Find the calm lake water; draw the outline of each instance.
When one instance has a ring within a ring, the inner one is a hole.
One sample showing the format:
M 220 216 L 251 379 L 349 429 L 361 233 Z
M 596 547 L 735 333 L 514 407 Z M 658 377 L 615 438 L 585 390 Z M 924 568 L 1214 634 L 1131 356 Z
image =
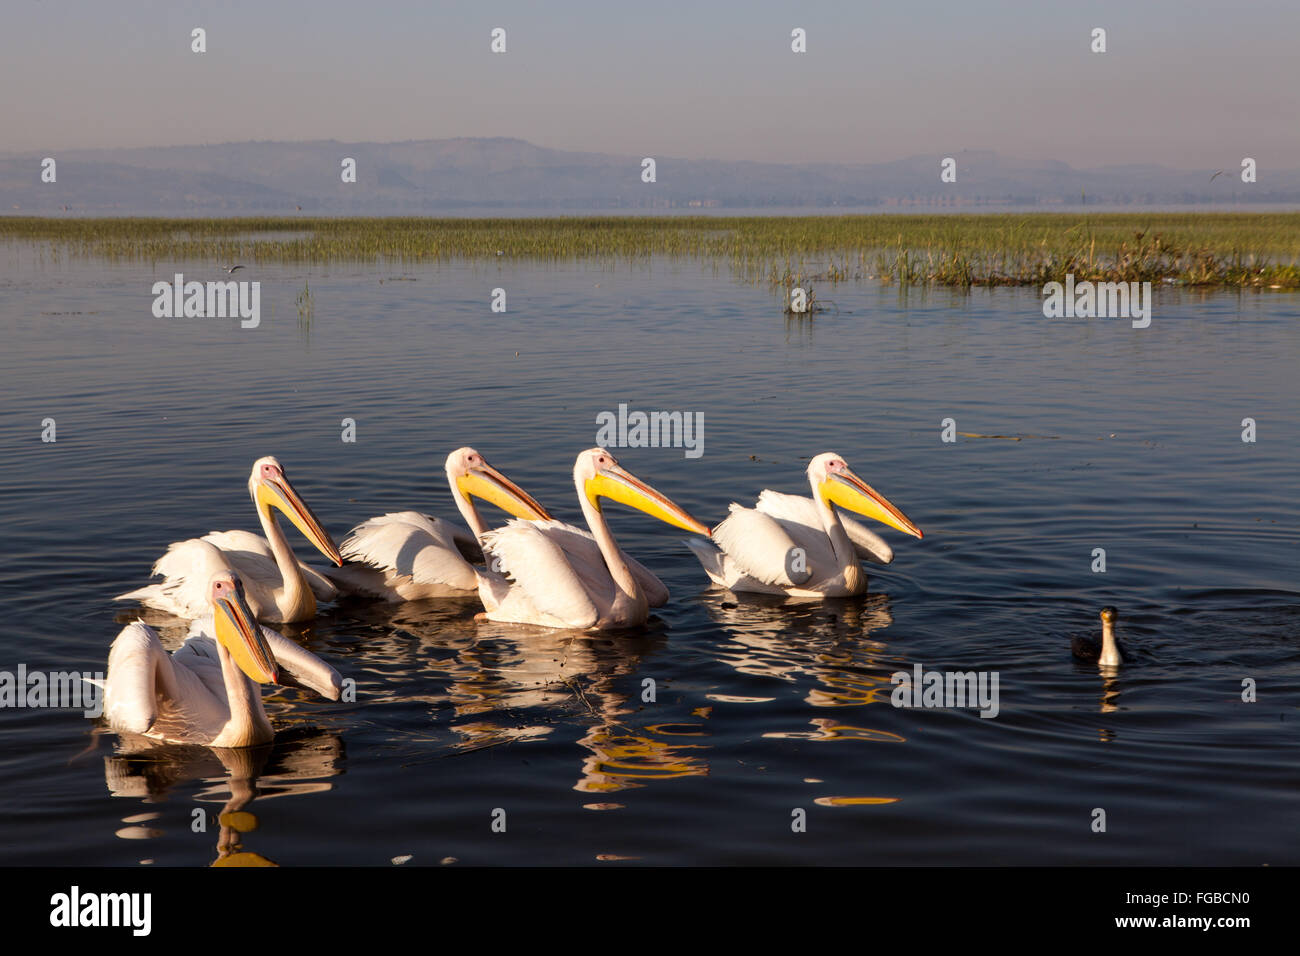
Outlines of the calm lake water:
M 153 281 L 224 278 L 213 263 L 56 262 L 25 245 L 0 246 L 1 436 L 0 670 L 103 670 L 111 640 L 139 610 L 110 598 L 141 584 L 167 543 L 218 529 L 258 527 L 245 484 L 253 459 L 274 453 L 337 540 L 367 516 L 409 508 L 455 517 L 441 465 L 450 449 L 470 443 L 564 519 L 580 521 L 570 473 L 576 453 L 595 444 L 597 413 L 618 408 L 702 412 L 705 454 L 689 460 L 680 449 L 613 449 L 623 463 L 710 524 L 766 488 L 807 495 L 807 457 L 834 450 L 924 529 L 924 541 L 879 528 L 897 553 L 863 599 L 793 604 L 712 591 L 679 531 L 616 505 L 607 509 L 619 544 L 662 576 L 674 595 L 641 634 L 599 637 L 474 622 L 472 601 L 327 606 L 310 626 L 285 629 L 358 683 L 356 703 L 329 703 L 291 689 L 267 698 L 279 734 L 273 747 L 238 753 L 163 746 L 141 754 L 74 710 L 0 710 L 0 863 L 206 866 L 234 844 L 281 864 L 557 864 L 627 858 L 645 864 L 1300 864 L 1300 596 L 1297 592 L 1300 296 L 1158 289 L 1152 327 L 1135 331 L 1126 320 L 1044 319 L 1038 290 L 908 293 L 869 281 L 816 288 L 839 310 L 791 321 L 772 292 L 693 262 L 252 267 L 234 277 L 262 282 L 262 323 L 152 317 Z M 999 674 L 1000 712 L 892 707 L 889 676 L 914 667 Z M 1070 657 L 1071 636 L 1099 633 L 1098 609 L 1114 603 L 1131 661 L 1112 679 Z M 214 822 L 223 807 L 251 813 L 258 826 L 241 837 Z M 945 417 L 961 432 L 1034 438 L 940 438 Z M 294 304 L 307 283 L 315 305 L 308 323 Z M 508 293 L 506 314 L 488 308 L 494 287 Z M 356 419 L 356 444 L 341 442 L 341 419 Z M 296 550 L 318 566 L 322 559 L 291 529 Z M 44 418 L 56 419 L 57 443 L 40 441 Z M 1256 420 L 1258 441 L 1241 441 L 1243 418 Z M 210 814 L 207 832 L 192 832 L 195 808 Z M 1106 810 L 1106 833 L 1093 832 L 1094 808 Z M 506 833 L 491 831 L 494 810 L 505 810 Z

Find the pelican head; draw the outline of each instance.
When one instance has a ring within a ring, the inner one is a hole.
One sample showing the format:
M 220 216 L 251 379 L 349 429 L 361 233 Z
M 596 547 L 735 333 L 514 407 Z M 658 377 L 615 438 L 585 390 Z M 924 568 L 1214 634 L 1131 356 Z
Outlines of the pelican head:
M 705 536 L 711 536 L 710 529 L 662 494 L 620 466 L 615 458 L 604 448 L 597 447 L 582 452 L 577 458 L 574 468 L 574 479 L 580 498 L 587 501 L 599 512 L 601 498 L 607 498 L 636 508 L 671 525 Z
M 297 493 L 289 482 L 279 461 L 274 456 L 266 456 L 254 462 L 249 481 L 249 490 L 255 504 L 260 509 L 274 507 L 283 513 L 319 551 L 340 567 L 344 564 L 337 546 L 311 510 Z
M 833 453 L 823 453 L 813 458 L 807 470 L 815 495 L 827 503 L 832 503 L 890 526 L 918 538 L 923 538 L 922 531 L 885 497 L 873 489 L 851 470 L 843 458 Z
M 539 503 L 503 474 L 488 464 L 484 458 L 473 448 L 463 447 L 454 451 L 447 457 L 445 466 L 449 484 L 460 491 L 463 495 L 476 497 L 493 504 L 518 518 L 529 520 L 551 520 L 551 515 Z
M 253 613 L 246 602 L 243 583 L 234 571 L 222 570 L 213 575 L 209 584 L 209 599 L 213 608 L 216 639 L 230 654 L 237 665 L 249 678 L 258 683 L 277 683 L 278 670 L 274 656 Z

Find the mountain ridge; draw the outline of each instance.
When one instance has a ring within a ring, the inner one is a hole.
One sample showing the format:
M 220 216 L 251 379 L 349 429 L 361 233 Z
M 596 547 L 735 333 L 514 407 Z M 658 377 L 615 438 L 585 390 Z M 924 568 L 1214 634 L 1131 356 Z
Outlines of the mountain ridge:
M 1090 202 L 1118 205 L 1300 203 L 1300 170 L 1259 170 L 1259 183 L 1243 183 L 1235 164 L 1211 182 L 1213 171 L 1176 169 L 1152 164 L 1117 164 L 1078 170 L 1062 160 L 1025 160 L 984 149 L 957 150 L 957 182 L 940 182 L 940 155 L 914 155 L 880 163 L 795 163 L 656 157 L 656 183 L 642 183 L 642 156 L 559 150 L 511 137 L 458 137 L 385 143 L 331 140 L 289 141 L 266 140 L 158 147 L 59 150 L 56 183 L 41 183 L 41 153 L 0 153 L 0 212 L 57 212 L 65 206 L 80 213 L 128 209 L 150 214 L 212 210 L 263 213 L 301 209 L 315 213 L 376 214 L 464 207 L 590 209 L 928 206 L 1055 206 Z M 344 156 L 357 160 L 357 182 L 344 184 L 339 176 Z

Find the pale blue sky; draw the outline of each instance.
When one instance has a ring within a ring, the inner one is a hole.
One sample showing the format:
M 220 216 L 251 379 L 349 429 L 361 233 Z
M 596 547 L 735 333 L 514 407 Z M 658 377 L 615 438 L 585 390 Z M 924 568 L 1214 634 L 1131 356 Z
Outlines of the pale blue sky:
M 992 2 L 644 2 L 354 2 L 350 0 L 120 0 L 8 0 L 0 12 L 0 151 L 185 144 L 266 139 L 402 140 L 462 136 L 513 136 L 555 148 L 627 154 L 777 161 L 878 162 L 916 154 L 987 148 L 1012 156 L 1059 159 L 1081 166 L 1147 161 L 1185 168 L 1234 165 L 1247 154 L 1264 166 L 1300 168 L 1300 4 L 1294 0 L 1157 0 L 1081 3 L 1023 0 Z M 1088 35 L 1094 25 L 1107 28 L 1109 53 L 1091 54 Z M 189 53 L 189 31 L 196 25 L 208 29 L 208 53 Z M 489 30 L 498 25 L 508 30 L 508 53 L 489 53 Z M 808 54 L 790 53 L 789 32 L 796 25 L 808 30 Z

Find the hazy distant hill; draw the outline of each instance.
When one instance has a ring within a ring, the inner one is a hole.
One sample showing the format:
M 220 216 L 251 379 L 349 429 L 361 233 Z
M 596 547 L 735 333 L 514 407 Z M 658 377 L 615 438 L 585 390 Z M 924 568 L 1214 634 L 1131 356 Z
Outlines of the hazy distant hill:
M 460 139 L 395 143 L 255 142 L 161 148 L 58 151 L 56 184 L 40 183 L 40 154 L 0 154 L 0 213 L 57 211 L 167 213 L 206 211 L 285 212 L 301 206 L 305 212 L 375 214 L 452 212 L 465 206 L 530 207 L 562 210 L 708 206 L 713 207 L 946 205 L 997 208 L 1002 205 L 1078 204 L 1083 194 L 1091 204 L 1300 203 L 1300 170 L 1259 169 L 1259 183 L 1242 184 L 1237 166 L 1210 182 L 1211 170 L 1175 170 L 1145 164 L 1077 170 L 1062 162 L 1023 161 L 982 150 L 957 152 L 957 183 L 940 183 L 939 156 L 917 156 L 882 164 L 780 164 L 657 157 L 657 183 L 641 182 L 641 157 L 558 151 L 507 138 Z M 340 182 L 340 161 L 347 156 L 357 160 L 357 183 Z

